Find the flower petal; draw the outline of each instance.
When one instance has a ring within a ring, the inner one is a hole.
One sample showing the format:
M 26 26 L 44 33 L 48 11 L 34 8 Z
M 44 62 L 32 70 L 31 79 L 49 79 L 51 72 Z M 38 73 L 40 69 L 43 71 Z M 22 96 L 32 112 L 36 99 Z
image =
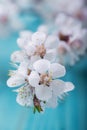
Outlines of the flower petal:
M 56 108 L 58 104 L 58 100 L 56 96 L 52 96 L 52 97 L 46 104 L 46 106 L 50 108 L 51 107 L 52 108 Z
M 22 61 L 18 69 L 18 73 L 24 76 L 25 77 L 27 77 L 29 67 L 29 63 L 27 61 L 23 61 L 23 63 Z
M 48 33 L 48 29 L 47 26 L 43 25 L 41 25 L 40 27 L 39 25 L 38 31 L 43 32 L 47 34 Z
M 32 71 L 30 75 L 28 77 L 29 84 L 33 87 L 38 87 L 40 79 L 40 77 L 38 73 L 34 71 Z
M 25 58 L 26 60 L 28 58 L 26 54 L 22 51 L 15 51 L 11 56 L 11 61 L 17 63 L 23 62 Z
M 46 55 L 45 54 L 44 58 L 50 61 L 54 61 L 56 57 L 56 50 L 54 49 L 49 49 L 51 50 L 47 50 Z
M 7 85 L 10 87 L 17 87 L 25 83 L 25 78 L 23 76 L 19 75 L 17 75 L 10 77 L 7 81 Z
M 31 36 L 32 36 L 32 32 L 26 30 L 21 32 L 20 33 L 20 37 L 25 38 L 29 40 L 30 40 Z
M 61 54 L 61 51 L 65 50 L 65 52 L 70 52 L 71 50 L 70 46 L 67 44 L 65 43 L 67 42 L 61 41 L 60 41 L 58 45 L 58 49 L 57 49 L 59 54 Z
M 23 106 L 33 106 L 33 98 L 31 94 L 29 86 L 25 86 L 23 87 L 22 87 L 17 90 L 18 92 L 17 98 L 16 99 L 17 103 L 18 103 Z
M 26 39 L 22 38 L 18 38 L 17 41 L 18 46 L 23 49 L 25 49 L 26 45 L 27 47 L 28 41 Z
M 38 60 L 42 59 L 39 57 L 41 56 L 35 55 L 33 56 L 31 56 L 30 63 L 31 64 L 32 64 Z
M 51 85 L 52 87 L 53 93 L 55 96 L 59 96 L 64 93 L 65 87 L 65 82 L 61 80 L 54 80 Z
M 66 72 L 65 67 L 60 64 L 56 63 L 54 63 L 50 65 L 50 70 L 49 68 L 50 73 L 52 73 L 53 80 L 55 78 L 58 78 L 64 76 Z
M 68 92 L 73 90 L 75 87 L 71 82 L 67 82 L 66 81 L 65 86 L 64 92 Z
M 48 60 L 42 59 L 37 61 L 33 64 L 34 69 L 39 73 L 46 73 L 44 72 L 48 71 L 49 65 L 50 67 L 50 62 Z
M 35 88 L 36 95 L 38 99 L 43 101 L 47 101 L 51 98 L 52 94 L 51 88 L 50 87 L 46 87 L 42 85 L 39 85 L 39 86 Z
M 46 39 L 46 37 L 45 33 L 41 32 L 37 32 L 32 35 L 32 40 L 35 45 L 41 44 L 45 44 L 44 43 Z
M 58 38 L 56 36 L 52 35 L 48 36 L 48 37 L 45 43 L 45 47 L 49 49 L 52 49 L 57 47 L 58 45 Z
M 25 48 L 28 56 L 30 56 L 34 55 L 35 49 L 36 49 L 34 45 L 33 45 L 31 41 L 30 41 L 26 47 L 27 48 Z

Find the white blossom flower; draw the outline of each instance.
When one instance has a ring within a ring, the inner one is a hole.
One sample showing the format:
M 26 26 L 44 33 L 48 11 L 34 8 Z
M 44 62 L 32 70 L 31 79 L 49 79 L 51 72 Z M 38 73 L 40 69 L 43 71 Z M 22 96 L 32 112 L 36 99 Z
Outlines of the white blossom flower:
M 27 76 L 30 74 L 29 63 L 28 63 L 24 61 L 23 63 L 22 61 L 17 70 L 13 71 L 11 71 L 9 75 L 12 76 L 8 79 L 7 84 L 10 88 L 11 87 L 17 87 L 27 83 Z
M 82 27 L 82 23 L 80 21 L 76 20 L 73 18 L 69 16 L 64 14 L 65 13 L 61 13 L 57 16 L 56 21 L 54 26 L 54 24 L 51 26 L 47 26 L 43 25 L 38 28 L 39 31 L 42 31 L 48 33 L 46 34 L 51 34 L 55 36 L 57 36 L 58 39 L 57 42 L 58 43 L 56 49 L 56 62 L 58 62 L 64 65 L 73 65 L 79 60 L 81 55 L 85 54 L 87 48 L 86 39 L 87 31 L 86 29 Z
M 29 31 L 21 33 L 21 37 L 17 40 L 17 42 L 20 48 L 22 48 L 23 51 L 18 51 L 13 53 L 11 57 L 12 62 L 18 62 L 20 63 L 23 59 L 27 59 L 30 60 L 31 64 L 32 63 L 37 60 L 40 59 L 44 58 L 47 59 L 51 60 L 51 61 L 55 60 L 55 57 L 56 53 L 55 49 L 58 43 L 58 41 L 57 36 L 53 35 L 47 35 L 43 32 L 37 32 L 33 34 L 30 33 L 32 32 L 27 32 Z
M 18 103 L 23 106 L 32 107 L 33 107 L 33 96 L 31 92 L 30 86 L 29 85 L 25 85 L 27 86 L 24 86 L 20 88 L 19 88 L 16 90 L 14 90 L 18 93 L 17 96 L 16 100 L 17 102 Z
M 13 91 L 16 92 L 17 92 L 17 97 L 16 99 L 17 103 L 18 103 L 23 106 L 30 107 L 35 107 L 33 108 L 39 112 L 43 111 L 42 110 L 41 106 L 40 108 L 40 103 L 39 99 L 36 98 L 34 91 L 35 91 L 33 87 L 29 84 L 28 80 L 29 74 L 30 76 L 31 71 L 29 67 L 29 63 L 24 61 L 25 62 L 22 62 L 19 66 L 17 70 L 10 71 L 10 74 L 8 75 L 12 76 L 7 80 L 7 85 L 10 87 L 21 87 Z
M 9 74 L 11 76 L 7 81 L 7 85 L 10 87 L 17 87 L 19 88 L 13 91 L 17 92 L 17 96 L 16 100 L 20 105 L 34 108 L 34 112 L 38 111 L 39 112 L 43 112 L 46 107 L 50 107 L 55 108 L 58 104 L 58 98 L 59 98 L 66 93 L 73 90 L 74 89 L 74 85 L 70 82 L 64 82 L 63 80 L 59 79 L 65 75 L 66 71 L 64 66 L 60 64 L 55 62 L 57 60 L 56 58 L 57 54 L 57 50 L 59 46 L 59 44 L 63 46 L 65 50 L 64 51 L 65 53 L 66 49 L 71 55 L 71 49 L 69 46 L 67 47 L 66 41 L 61 41 L 56 34 L 56 33 L 49 35 L 48 31 L 48 29 L 46 33 L 46 28 L 44 28 L 45 26 L 43 27 L 38 29 L 38 32 L 34 33 L 28 31 L 24 31 L 20 33 L 20 37 L 17 41 L 18 44 L 21 50 L 17 51 L 14 52 L 11 56 L 11 60 L 16 68 L 16 70 L 11 70 Z M 64 53 L 63 52 L 63 49 L 62 51 L 60 47 L 59 50 L 60 54 Z M 60 58 L 59 55 L 58 58 Z
M 59 97 L 65 93 L 66 93 L 73 90 L 74 89 L 74 85 L 73 84 L 69 82 L 65 82 L 59 79 L 57 79 L 65 75 L 66 69 L 65 71 L 65 67 L 57 63 L 50 63 L 48 60 L 42 59 L 37 61 L 33 64 L 33 68 L 31 70 L 29 67 L 29 62 L 23 61 L 17 68 L 17 70 L 10 71 L 10 76 L 12 76 L 8 79 L 7 84 L 10 87 L 21 87 L 13 91 L 17 92 L 17 96 L 16 100 L 20 105 L 30 107 L 34 107 L 34 112 L 37 110 L 39 112 L 43 111 L 46 107 L 50 107 L 54 108 L 57 106 L 58 102 L 58 97 Z
M 66 88 L 68 92 L 69 89 L 68 87 L 72 87 L 73 90 L 74 86 L 72 84 L 68 84 L 71 85 L 67 87 L 66 83 L 63 81 L 59 79 L 56 78 L 59 78 L 65 75 L 65 70 L 64 66 L 61 65 L 57 63 L 55 63 L 49 64 L 51 63 L 47 60 L 42 59 L 37 61 L 33 64 L 34 70 L 35 71 L 32 71 L 28 78 L 29 82 L 31 86 L 35 87 L 35 92 L 38 99 L 44 101 L 49 101 L 49 99 L 51 99 L 53 93 L 56 96 L 58 96 L 64 93 L 66 90 Z

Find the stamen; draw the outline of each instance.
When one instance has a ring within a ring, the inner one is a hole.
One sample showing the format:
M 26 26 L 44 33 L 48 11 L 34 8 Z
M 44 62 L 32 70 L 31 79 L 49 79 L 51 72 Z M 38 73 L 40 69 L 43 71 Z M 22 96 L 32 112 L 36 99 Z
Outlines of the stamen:
M 27 72 L 28 76 L 29 76 L 31 72 L 30 68 L 29 70 L 28 68 L 28 74 Z
M 69 35 L 65 35 L 61 33 L 59 33 L 59 36 L 58 36 L 61 41 L 69 42 L 69 38 L 70 36 Z
M 44 58 L 44 57 L 46 53 L 46 47 L 45 49 L 44 44 L 41 45 L 37 46 L 36 45 L 36 50 L 34 54 L 34 55 L 38 55 L 42 58 Z
M 49 87 L 50 85 L 51 79 L 52 79 L 50 75 L 46 74 L 42 74 L 41 76 L 40 74 L 40 80 L 39 85 L 43 84 Z

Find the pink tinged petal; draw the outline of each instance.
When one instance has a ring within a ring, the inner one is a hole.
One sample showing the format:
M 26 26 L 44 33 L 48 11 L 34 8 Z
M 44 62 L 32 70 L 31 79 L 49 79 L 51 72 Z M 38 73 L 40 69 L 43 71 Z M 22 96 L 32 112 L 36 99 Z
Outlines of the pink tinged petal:
M 59 96 L 64 93 L 65 87 L 65 82 L 61 80 L 54 80 L 51 85 L 52 87 L 53 92 L 54 96 Z
M 56 36 L 52 35 L 48 36 L 48 37 L 45 43 L 45 47 L 49 49 L 52 49 L 57 47 L 58 45 L 58 38 Z
M 45 33 L 41 32 L 37 32 L 33 34 L 32 37 L 32 41 L 35 45 L 44 44 L 45 40 L 46 40 L 46 36 Z
M 83 19 L 86 21 L 87 19 L 87 7 L 84 7 L 82 10 Z
M 28 77 L 29 84 L 33 87 L 38 87 L 40 79 L 40 77 L 38 73 L 34 71 L 32 71 L 30 75 Z
M 58 78 L 64 76 L 66 72 L 65 67 L 63 65 L 56 63 L 54 63 L 50 65 L 50 69 L 49 70 L 52 75 L 53 79 L 56 78 Z
M 11 56 L 11 61 L 17 63 L 23 62 L 25 58 L 26 60 L 28 58 L 26 54 L 22 51 L 15 51 Z
M 44 73 L 48 71 L 50 64 L 50 62 L 48 60 L 42 59 L 37 61 L 33 64 L 34 69 L 39 73 Z
M 68 52 L 72 51 L 71 50 L 69 46 L 69 45 L 66 44 L 66 42 L 62 41 L 60 42 L 59 42 L 57 50 L 58 52 L 58 54 L 66 54 Z M 63 53 L 64 51 L 65 53 Z
M 66 81 L 65 86 L 64 92 L 68 92 L 73 90 L 75 87 L 71 82 L 67 82 Z
M 44 101 L 48 101 L 52 96 L 52 91 L 50 87 L 42 86 L 44 85 L 39 85 L 39 86 L 35 88 L 35 92 L 38 99 Z
M 20 75 L 15 75 L 17 76 L 13 76 L 7 80 L 7 85 L 10 87 L 17 87 L 25 83 L 25 78 L 24 77 Z

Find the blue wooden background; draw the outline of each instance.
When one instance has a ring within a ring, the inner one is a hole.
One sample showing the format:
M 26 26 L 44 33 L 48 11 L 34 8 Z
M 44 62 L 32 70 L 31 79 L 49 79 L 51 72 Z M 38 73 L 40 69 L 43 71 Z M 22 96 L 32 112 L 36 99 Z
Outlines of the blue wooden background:
M 18 33 L 13 33 L 8 37 L 4 39 L 1 39 L 0 37 L 0 130 L 87 130 L 87 124 L 86 126 L 87 121 L 86 117 L 87 117 L 87 72 L 87 63 L 86 58 L 87 56 L 83 57 L 82 57 L 81 61 L 77 63 L 74 67 L 67 67 L 67 71 L 68 71 L 66 75 L 65 80 L 72 81 L 75 85 L 76 87 L 74 91 L 69 93 L 69 94 L 64 100 L 60 101 L 60 102 L 59 106 L 55 109 L 48 109 L 44 112 L 46 113 L 41 114 L 35 113 L 37 114 L 33 114 L 32 110 L 19 106 L 16 102 L 16 93 L 13 93 L 11 88 L 8 88 L 6 84 L 6 80 L 8 79 L 8 70 L 11 69 L 10 62 L 10 56 L 12 52 L 18 49 L 16 42 L 16 40 L 18 37 Z M 39 17 L 34 14 L 29 14 L 27 18 L 27 16 L 21 16 L 21 20 L 25 22 L 27 26 L 27 28 L 32 30 L 35 31 L 38 26 L 39 25 L 43 22 L 42 21 Z

